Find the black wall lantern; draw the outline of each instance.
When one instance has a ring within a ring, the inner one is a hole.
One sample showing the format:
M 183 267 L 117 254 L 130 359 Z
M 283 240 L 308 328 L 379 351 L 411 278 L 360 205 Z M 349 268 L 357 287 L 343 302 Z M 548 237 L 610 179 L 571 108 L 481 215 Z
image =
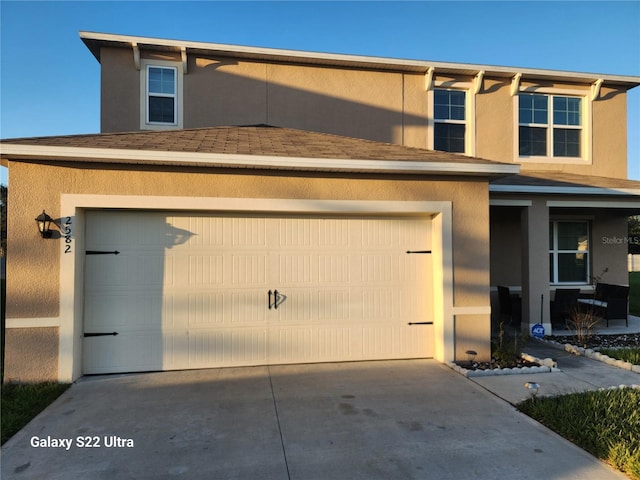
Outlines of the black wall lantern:
M 48 214 L 47 215 L 44 209 L 43 212 L 37 217 L 35 219 L 38 225 L 38 228 L 42 238 L 52 238 L 53 233 L 50 229 L 51 224 L 53 220 Z

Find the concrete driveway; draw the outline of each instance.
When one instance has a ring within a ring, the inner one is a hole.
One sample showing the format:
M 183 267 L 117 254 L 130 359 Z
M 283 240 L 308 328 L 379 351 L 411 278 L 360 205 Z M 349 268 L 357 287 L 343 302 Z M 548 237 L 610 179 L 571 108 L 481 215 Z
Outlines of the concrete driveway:
M 2 479 L 11 479 L 243 479 L 280 480 L 425 479 L 589 479 L 627 478 L 518 412 L 512 406 L 447 367 L 431 360 L 413 360 L 222 369 L 83 378 L 2 448 Z

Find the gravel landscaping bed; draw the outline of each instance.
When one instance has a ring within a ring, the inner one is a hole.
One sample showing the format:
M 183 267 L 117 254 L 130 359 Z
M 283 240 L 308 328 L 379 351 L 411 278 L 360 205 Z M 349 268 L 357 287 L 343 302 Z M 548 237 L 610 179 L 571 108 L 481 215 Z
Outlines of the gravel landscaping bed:
M 571 335 L 567 335 L 545 336 L 544 339 L 556 342 L 562 344 L 569 344 L 595 350 L 602 348 L 615 348 L 636 347 L 640 347 L 640 333 L 632 333 L 630 334 L 596 334 L 589 337 L 587 341 L 580 343 L 576 337 Z

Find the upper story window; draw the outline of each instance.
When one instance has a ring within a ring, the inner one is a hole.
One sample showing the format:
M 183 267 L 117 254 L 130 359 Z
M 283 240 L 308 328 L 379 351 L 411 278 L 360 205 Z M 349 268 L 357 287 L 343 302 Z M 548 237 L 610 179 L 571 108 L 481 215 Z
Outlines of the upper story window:
M 427 92 L 427 101 L 430 109 L 427 132 L 427 148 L 435 150 L 470 155 L 475 155 L 475 95 L 472 91 L 474 83 L 470 81 L 447 79 L 434 79 L 433 88 L 429 88 Z
M 435 150 L 459 153 L 465 153 L 466 137 L 466 92 L 462 90 L 453 90 L 435 89 L 433 93 L 433 100 L 434 110 L 433 114 L 434 124 L 433 136 L 434 140 L 433 147 Z
M 180 62 L 174 62 L 159 60 L 141 59 L 141 66 L 140 95 L 141 99 L 140 112 L 140 129 L 168 129 L 182 127 L 182 68 Z
M 175 125 L 177 124 L 177 96 L 176 67 L 162 67 L 147 65 L 147 123 L 157 123 Z
M 518 97 L 519 138 L 518 144 L 519 156 L 562 157 L 582 158 L 584 154 L 584 147 L 582 98 L 571 96 L 520 93 Z

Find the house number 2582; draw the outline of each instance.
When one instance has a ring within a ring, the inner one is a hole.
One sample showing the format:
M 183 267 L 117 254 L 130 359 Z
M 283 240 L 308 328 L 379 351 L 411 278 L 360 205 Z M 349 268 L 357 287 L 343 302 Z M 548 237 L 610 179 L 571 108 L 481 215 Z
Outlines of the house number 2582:
M 67 216 L 62 226 L 62 232 L 65 243 L 65 247 L 64 252 L 66 254 L 72 252 L 72 220 L 70 216 Z

